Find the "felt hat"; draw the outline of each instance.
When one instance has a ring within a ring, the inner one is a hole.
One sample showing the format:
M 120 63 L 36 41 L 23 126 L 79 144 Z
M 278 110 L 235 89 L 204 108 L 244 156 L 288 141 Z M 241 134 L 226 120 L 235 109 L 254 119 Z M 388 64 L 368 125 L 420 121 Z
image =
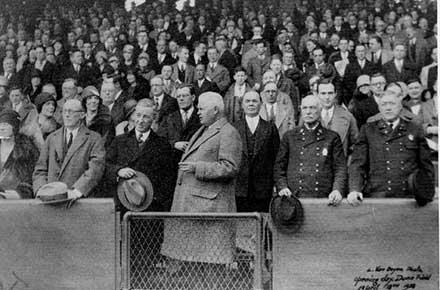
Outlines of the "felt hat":
M 81 99 L 85 99 L 92 96 L 96 96 L 98 97 L 100 96 L 99 92 L 95 86 L 88 86 L 82 91 L 81 95 Z
M 21 122 L 20 116 L 18 113 L 13 110 L 10 109 L 6 109 L 0 112 L 0 123 L 5 123 L 10 124 L 13 128 L 14 134 L 15 134 L 19 131 L 20 127 L 20 120 Z
M 434 176 L 430 176 L 430 174 L 424 170 L 417 169 L 415 172 L 411 173 L 408 177 L 408 187 L 409 191 L 414 197 L 419 205 L 423 206 L 432 201 L 435 194 L 435 180 Z
M 129 210 L 138 212 L 146 210 L 149 207 L 153 200 L 154 191 L 151 182 L 147 176 L 141 172 L 136 171 L 136 175 L 131 178 L 127 179 L 120 179 L 117 188 L 117 193 L 119 200 L 123 206 Z
M 370 77 L 367 75 L 361 75 L 357 78 L 356 85 L 358 87 L 360 87 L 364 85 L 370 85 Z
M 44 185 L 39 189 L 37 193 L 37 197 L 44 203 L 42 204 L 57 204 L 66 202 L 72 200 L 68 198 L 68 188 L 66 184 L 62 182 L 52 182 Z
M 46 92 L 42 92 L 35 98 L 34 103 L 37 108 L 37 111 L 40 112 L 44 104 L 49 101 L 54 101 L 55 105 L 55 107 L 57 106 L 56 97 L 52 94 Z
M 298 198 L 294 196 L 286 197 L 288 196 L 276 196 L 272 198 L 269 209 L 271 222 L 278 231 L 285 234 L 293 234 L 299 231 L 303 223 L 304 219 L 304 213 L 302 205 Z

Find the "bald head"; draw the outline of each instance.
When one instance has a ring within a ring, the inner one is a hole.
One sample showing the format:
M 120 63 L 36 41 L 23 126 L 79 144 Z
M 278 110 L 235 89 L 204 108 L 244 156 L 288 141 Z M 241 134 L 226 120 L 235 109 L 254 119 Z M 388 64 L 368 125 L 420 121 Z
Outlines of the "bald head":
M 199 95 L 198 112 L 201 124 L 209 126 L 219 119 L 224 116 L 224 104 L 222 96 L 220 94 L 213 92 L 206 92 Z
M 260 110 L 261 104 L 260 95 L 255 91 L 248 91 L 243 95 L 242 106 L 243 109 L 246 116 L 254 117 L 258 116 Z

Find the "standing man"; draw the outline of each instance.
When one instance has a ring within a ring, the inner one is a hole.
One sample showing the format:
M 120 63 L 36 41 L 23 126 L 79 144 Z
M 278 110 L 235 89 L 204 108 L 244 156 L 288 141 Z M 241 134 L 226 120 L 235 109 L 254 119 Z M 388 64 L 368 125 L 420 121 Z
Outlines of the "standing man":
M 105 176 L 111 192 L 113 192 L 113 196 L 117 197 L 116 191 L 118 179 L 128 179 L 134 176 L 137 170 L 145 174 L 150 180 L 153 186 L 154 194 L 154 199 L 148 210 L 155 211 L 169 211 L 171 205 L 173 192 L 175 183 L 175 175 L 176 169 L 173 163 L 171 147 L 167 141 L 155 133 L 151 128 L 153 121 L 156 116 L 157 112 L 154 107 L 154 103 L 148 99 L 142 99 L 137 103 L 134 114 L 135 129 L 125 134 L 116 137 L 109 148 L 106 157 L 106 172 Z M 116 197 L 116 208 L 125 212 L 126 210 Z
M 358 129 L 355 118 L 353 116 L 349 111 L 336 104 L 336 95 L 335 86 L 331 83 L 318 83 L 317 90 L 318 88 L 318 96 L 322 108 L 321 113 L 321 125 L 326 128 L 335 132 L 339 135 L 342 141 L 345 156 L 348 157 L 352 146 L 356 141 L 358 134 Z
M 298 197 L 315 197 L 328 198 L 328 203 L 332 205 L 338 205 L 342 200 L 342 194 L 344 193 L 347 176 L 346 160 L 340 138 L 337 133 L 327 129 L 322 126 L 319 121 L 321 109 L 319 99 L 315 96 L 309 95 L 302 100 L 301 108 L 301 112 L 304 122 L 303 126 L 298 127 L 286 133 L 281 142 L 274 169 L 274 176 L 278 194 L 289 196 L 293 194 Z
M 264 85 L 264 90 L 261 95 L 263 100 L 263 104 L 260 110 L 260 117 L 265 120 L 274 124 L 278 130 L 280 138 L 289 130 L 293 129 L 295 127 L 295 123 L 294 110 L 290 97 L 286 94 L 279 91 L 276 84 L 273 82 L 269 82 Z
M 189 55 L 189 51 L 187 47 L 185 46 L 180 46 L 178 49 L 178 62 L 172 65 L 173 69 L 173 73 L 172 78 L 175 81 L 179 83 L 192 83 L 194 80 L 194 70 L 195 70 L 194 66 L 190 65 L 188 62 Z
M 389 197 L 402 198 L 415 197 L 419 204 L 423 205 L 432 200 L 434 193 L 434 168 L 429 156 L 429 149 L 427 145 L 422 127 L 416 123 L 406 121 L 400 117 L 402 108 L 401 98 L 387 90 L 379 102 L 379 108 L 381 115 L 381 119 L 374 122 L 366 123 L 361 129 L 359 138 L 354 147 L 352 162 L 350 166 L 349 187 L 350 193 L 347 198 L 349 203 L 356 205 L 360 204 L 364 195 L 369 197 L 378 198 Z
M 242 105 L 245 117 L 234 123 L 234 127 L 239 131 L 243 145 L 243 150 L 242 161 L 237 181 L 236 192 L 237 212 L 268 212 L 274 184 L 273 179 L 273 169 L 277 152 L 279 148 L 279 138 L 278 131 L 275 125 L 263 120 L 259 115 L 260 108 L 262 103 L 259 94 L 254 91 L 249 91 L 244 94 L 242 101 Z
M 192 137 L 179 164 L 178 178 L 171 211 L 196 213 L 203 212 L 236 212 L 235 195 L 235 182 L 240 166 L 242 151 L 242 142 L 238 131 L 224 118 L 224 106 L 222 97 L 218 93 L 208 92 L 199 96 L 198 113 L 202 126 Z M 228 221 L 205 221 L 201 222 L 177 220 L 170 223 L 165 223 L 165 233 L 162 254 L 179 261 L 206 263 L 203 268 L 214 282 L 221 268 L 233 261 L 235 250 L 235 230 Z M 214 289 L 224 289 L 219 286 Z
M 267 71 L 270 67 L 270 57 L 266 56 L 266 51 L 267 49 L 265 41 L 261 39 L 255 44 L 256 48 L 257 56 L 250 59 L 248 63 L 246 68 L 248 77 L 248 81 L 251 87 L 256 90 L 260 90 L 262 86 L 262 77 L 265 71 Z
M 206 76 L 208 79 L 216 84 L 220 91 L 220 94 L 224 94 L 228 88 L 230 84 L 230 76 L 228 70 L 222 65 L 218 63 L 219 54 L 215 47 L 209 47 L 207 53 L 208 59 L 209 61 Z
M 405 60 L 406 52 L 406 47 L 402 44 L 396 44 L 393 51 L 394 59 L 384 64 L 382 68 L 382 71 L 385 76 L 386 80 L 388 83 L 401 81 L 406 83 L 409 80 L 413 78 L 417 78 L 416 69 L 415 64 L 406 59 Z
M 176 99 L 172 98 L 171 96 L 164 93 L 164 82 L 162 76 L 155 76 L 150 80 L 151 92 L 151 97 L 155 105 L 158 112 L 158 115 L 156 119 L 157 124 L 153 124 L 153 130 L 157 129 L 156 125 L 160 124 L 166 116 L 178 110 L 178 105 Z
M 88 197 L 92 193 L 102 176 L 104 169 L 104 154 L 105 156 L 104 142 L 99 134 L 86 128 L 83 123 L 85 116 L 85 109 L 80 101 L 76 99 L 70 99 L 65 102 L 62 112 L 64 126 L 48 136 L 41 152 L 33 174 L 33 189 L 38 197 L 38 190 L 45 184 L 57 181 L 64 182 L 68 188 L 68 198 L 77 199 L 83 197 Z
M 195 80 L 193 83 L 195 97 L 196 97 L 195 101 L 197 105 L 197 102 L 198 96 L 205 92 L 209 91 L 218 92 L 218 88 L 216 84 L 213 82 L 206 79 L 206 68 L 204 64 L 200 63 L 196 65 L 195 70 Z
M 197 112 L 197 108 L 195 108 L 194 103 L 196 96 L 193 87 L 187 84 L 182 84 L 177 88 L 176 97 L 179 108 L 180 109 L 165 117 L 163 121 L 159 124 L 158 135 L 162 136 L 170 143 L 174 150 L 176 163 L 180 161 L 183 153 L 188 146 L 188 142 L 201 125 Z

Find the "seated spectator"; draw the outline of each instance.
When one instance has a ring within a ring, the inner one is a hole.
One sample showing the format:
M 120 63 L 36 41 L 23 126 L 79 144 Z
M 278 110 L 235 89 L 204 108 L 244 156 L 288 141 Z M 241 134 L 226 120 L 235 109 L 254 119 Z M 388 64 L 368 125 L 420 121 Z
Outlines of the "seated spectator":
M 92 86 L 87 86 L 83 91 L 81 95 L 82 101 L 82 105 L 86 108 L 85 125 L 87 128 L 100 134 L 104 141 L 104 145 L 106 149 L 109 146 L 113 139 L 115 135 L 115 126 L 112 120 L 110 112 L 108 108 L 102 104 L 102 100 L 97 89 Z
M 406 82 L 411 79 L 417 77 L 417 73 L 415 65 L 411 62 L 405 58 L 407 52 L 405 46 L 402 44 L 396 44 L 393 51 L 394 56 L 392 60 L 384 64 L 382 68 L 382 71 L 388 83 L 401 81 Z
M 131 99 L 139 100 L 143 98 L 147 98 L 149 95 L 150 89 L 149 82 L 144 78 L 138 75 L 138 71 L 135 69 L 128 69 L 126 72 L 126 81 L 128 85 L 127 92 L 128 98 Z
M 156 74 L 153 67 L 150 63 L 150 58 L 148 54 L 144 52 L 143 52 L 141 53 L 140 53 L 137 59 L 137 63 L 138 73 L 142 77 L 149 82 Z
M 403 106 L 407 109 L 411 111 L 412 113 L 420 118 L 423 116 L 422 105 L 426 100 L 425 100 L 423 94 L 422 96 L 423 90 L 423 88 L 419 79 L 412 79 L 407 82 L 408 91 L 408 95 L 404 97 L 403 102 Z
M 434 193 L 434 168 L 429 158 L 429 149 L 425 140 L 425 135 L 422 127 L 412 122 L 408 122 L 400 117 L 402 108 L 401 98 L 387 90 L 379 102 L 379 109 L 382 115 L 379 120 L 366 124 L 362 127 L 358 141 L 355 145 L 349 172 L 349 185 L 350 193 L 347 198 L 352 205 L 359 205 L 364 195 L 369 197 L 378 198 L 389 197 L 402 198 L 415 197 L 419 204 L 423 205 L 432 200 Z
M 195 101 L 195 105 L 197 105 L 198 101 L 198 96 L 203 93 L 209 91 L 218 92 L 219 90 L 217 86 L 214 82 L 210 81 L 206 78 L 206 66 L 202 63 L 200 63 L 196 65 L 195 70 L 195 79 L 193 83 L 194 92 L 196 97 Z
M 46 137 L 61 127 L 61 125 L 55 120 L 54 115 L 57 104 L 55 96 L 48 93 L 44 92 L 39 94 L 35 100 L 35 105 L 37 109 L 38 115 L 38 124 L 41 131 L 42 136 L 45 141 Z
M 20 123 L 20 117 L 18 113 L 7 109 L 0 112 L 0 199 L 33 198 L 32 183 L 32 174 L 34 167 L 39 155 L 39 152 L 37 147 L 30 137 L 24 135 L 19 133 Z
M 218 63 L 219 57 L 219 53 L 215 47 L 209 47 L 207 51 L 208 60 L 209 60 L 206 76 L 208 80 L 215 83 L 219 89 L 221 95 L 223 95 L 229 87 L 230 83 L 230 76 L 228 70 L 222 65 Z

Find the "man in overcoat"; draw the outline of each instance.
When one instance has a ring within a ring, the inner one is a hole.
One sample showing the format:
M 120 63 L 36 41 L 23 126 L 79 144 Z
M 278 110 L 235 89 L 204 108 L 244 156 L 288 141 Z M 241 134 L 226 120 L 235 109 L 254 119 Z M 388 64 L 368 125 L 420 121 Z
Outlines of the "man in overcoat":
M 311 95 L 304 98 L 301 105 L 301 113 L 305 124 L 287 132 L 282 139 L 274 168 L 274 178 L 279 196 L 287 195 L 286 196 L 294 195 L 298 197 L 315 197 L 328 198 L 329 204 L 336 205 L 340 203 L 344 192 L 347 175 L 346 161 L 341 140 L 337 133 L 327 129 L 322 126 L 319 121 L 321 108 L 319 100 L 316 96 Z
M 359 138 L 355 145 L 349 172 L 349 187 L 350 193 L 347 198 L 350 204 L 357 205 L 362 201 L 364 195 L 373 198 L 391 197 L 402 198 L 415 196 L 419 203 L 424 204 L 431 200 L 434 194 L 434 167 L 429 158 L 429 149 L 425 140 L 422 126 L 415 123 L 407 121 L 401 117 L 402 104 L 400 98 L 391 92 L 387 90 L 379 102 L 379 108 L 382 118 L 373 122 L 366 123 L 361 129 Z M 414 188 L 413 177 L 420 187 Z
M 214 212 L 236 212 L 235 193 L 235 184 L 241 160 L 242 150 L 242 142 L 238 131 L 224 118 L 224 103 L 220 94 L 212 92 L 207 92 L 200 95 L 198 106 L 198 113 L 202 126 L 191 138 L 179 164 L 178 176 L 171 212 L 189 212 L 193 213 Z M 235 250 L 235 234 L 233 225 L 226 221 L 197 221 L 171 220 L 165 222 L 165 235 L 162 247 L 162 254 L 175 260 L 181 261 L 201 263 L 210 268 L 232 263 Z
M 83 122 L 85 115 L 85 109 L 79 100 L 73 99 L 69 99 L 64 104 L 62 113 L 64 126 L 47 137 L 46 141 L 43 147 L 33 173 L 33 186 L 34 192 L 38 197 L 38 191 L 41 186 L 51 182 L 60 181 L 65 183 L 69 189 L 67 197 L 75 199 L 89 196 L 93 191 L 95 187 L 101 179 L 104 169 L 104 157 L 105 155 L 104 142 L 99 134 L 86 128 Z

